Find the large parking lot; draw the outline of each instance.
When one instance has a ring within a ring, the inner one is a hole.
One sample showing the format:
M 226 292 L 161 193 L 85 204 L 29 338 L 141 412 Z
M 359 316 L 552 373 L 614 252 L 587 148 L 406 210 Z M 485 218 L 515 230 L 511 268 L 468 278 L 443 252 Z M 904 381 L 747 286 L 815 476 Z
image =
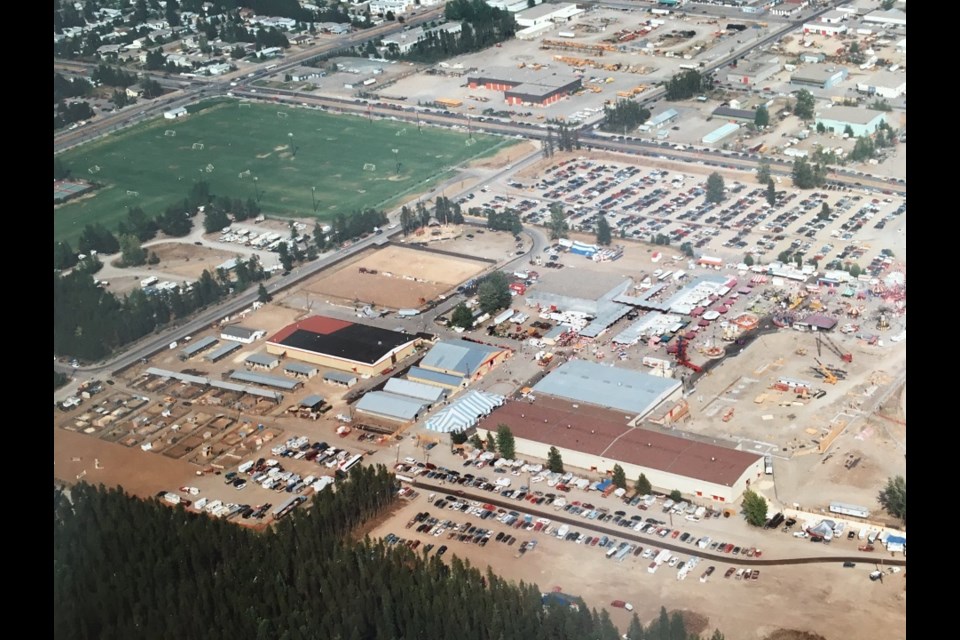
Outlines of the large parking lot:
M 393 544 L 403 544 L 428 555 L 456 555 L 483 569 L 488 566 L 508 579 L 536 582 L 542 591 L 559 590 L 586 598 L 589 607 L 606 607 L 614 600 L 629 601 L 646 624 L 657 616 L 660 605 L 697 612 L 708 619 L 703 624 L 743 638 L 761 637 L 777 628 L 810 629 L 831 638 L 833 633 L 863 633 L 866 622 L 844 615 L 851 606 L 870 612 L 870 624 L 878 631 L 902 628 L 902 580 L 889 580 L 881 587 L 866 578 L 873 565 L 867 558 L 850 569 L 837 564 L 778 566 L 750 566 L 749 562 L 758 558 L 813 555 L 857 555 L 858 539 L 837 538 L 829 548 L 793 537 L 791 531 L 748 529 L 740 517 L 681 515 L 667 501 L 627 497 L 627 501 L 573 488 L 569 493 L 558 490 L 549 475 L 498 467 L 501 471 L 453 466 L 429 471 L 424 463 L 411 458 L 400 463 L 400 473 L 418 473 L 418 480 L 435 486 L 435 490 L 419 487 L 420 496 L 371 533 Z M 544 477 L 543 483 L 495 492 L 497 478 L 527 482 L 534 477 Z M 625 629 L 631 614 L 621 609 L 609 608 L 613 621 Z M 487 494 L 490 499 L 462 497 L 457 492 Z M 806 613 L 815 605 L 821 613 L 813 622 Z M 770 610 L 778 611 L 776 619 L 769 618 Z
M 785 179 L 777 187 L 777 201 L 771 206 L 765 198 L 765 191 L 752 174 L 703 165 L 699 167 L 662 162 L 628 162 L 610 154 L 587 153 L 557 156 L 551 161 L 543 161 L 492 190 L 467 195 L 462 203 L 465 207 L 496 210 L 513 209 L 520 213 L 524 224 L 544 224 L 550 220 L 549 206 L 555 202 L 563 206 L 571 230 L 595 234 L 596 215 L 604 214 L 617 237 L 666 244 L 678 249 L 689 242 L 693 253 L 722 257 L 728 262 L 741 263 L 749 253 L 755 262 L 770 263 L 788 251 L 791 263 L 800 255 L 804 261 L 815 261 L 819 267 L 832 269 L 855 263 L 862 269 L 876 268 L 886 258 L 905 260 L 906 198 L 829 185 L 815 192 L 793 189 Z M 726 200 L 718 204 L 706 203 L 706 177 L 714 170 L 725 176 Z

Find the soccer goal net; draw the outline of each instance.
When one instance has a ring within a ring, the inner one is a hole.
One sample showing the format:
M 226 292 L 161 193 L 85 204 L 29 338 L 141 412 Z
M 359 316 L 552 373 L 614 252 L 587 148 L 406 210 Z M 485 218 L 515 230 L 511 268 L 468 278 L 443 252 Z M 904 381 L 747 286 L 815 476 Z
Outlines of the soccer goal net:
M 165 137 L 175 137 L 176 135 L 176 131 L 174 130 L 167 130 L 163 133 Z
M 208 173 L 212 173 L 214 170 L 214 165 L 210 164 L 209 164 L 203 169 Z
M 475 144 L 477 139 L 473 138 L 467 138 L 464 142 L 467 147 L 471 146 Z
M 398 137 L 405 135 L 406 135 L 407 131 L 406 127 L 402 129 L 398 130 L 395 135 Z
M 139 197 L 139 192 L 134 190 L 127 190 L 125 195 L 132 197 Z
M 365 163 L 363 167 L 364 172 L 365 171 L 375 171 L 376 169 L 376 165 L 374 164 L 369 163 Z
M 278 111 L 277 113 L 277 117 L 283 119 L 281 118 L 286 118 L 288 117 L 288 113 L 286 112 Z
M 202 143 L 193 143 L 192 148 L 194 150 L 203 150 L 204 148 L 204 144 Z
M 239 108 L 250 108 L 252 103 L 248 102 L 240 102 L 238 105 Z
M 92 165 L 87 171 L 91 174 L 96 174 L 100 172 L 101 168 L 99 165 Z

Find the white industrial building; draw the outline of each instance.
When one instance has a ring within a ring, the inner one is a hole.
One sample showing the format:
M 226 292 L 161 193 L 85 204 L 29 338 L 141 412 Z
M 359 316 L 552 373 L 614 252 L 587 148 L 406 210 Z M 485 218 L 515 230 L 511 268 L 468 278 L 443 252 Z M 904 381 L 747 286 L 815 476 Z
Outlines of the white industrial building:
M 369 0 L 368 8 L 372 15 L 385 16 L 389 11 L 395 15 L 404 13 L 415 5 L 414 0 Z
M 892 9 L 887 11 L 878 10 L 866 14 L 863 18 L 864 22 L 888 25 L 902 26 L 906 26 L 906 16 L 905 12 L 896 9 Z
M 255 341 L 265 336 L 266 332 L 263 330 L 246 328 L 238 325 L 230 325 L 221 329 L 220 338 L 226 340 L 230 340 L 246 344 L 251 344 Z
M 518 26 L 523 27 L 534 27 L 546 24 L 567 22 L 574 16 L 584 12 L 573 3 L 551 4 L 544 3 L 524 10 L 519 12 L 515 15 L 515 19 Z
M 904 74 L 887 71 L 880 71 L 856 83 L 856 87 L 858 92 L 890 99 L 898 98 L 906 94 L 906 75 Z
M 804 34 L 814 34 L 828 36 L 836 36 L 844 34 L 848 31 L 848 27 L 842 23 L 838 24 L 829 24 L 821 22 L 816 22 L 812 23 L 804 23 L 802 30 Z
M 517 457 L 546 459 L 551 445 L 558 449 L 566 467 L 574 467 L 601 474 L 611 474 L 615 465 L 620 465 L 628 478 L 637 478 L 643 473 L 656 490 L 667 492 L 675 489 L 699 502 L 730 503 L 737 501 L 751 484 L 764 476 L 764 463 L 761 455 L 629 425 L 621 412 L 593 408 L 563 400 L 538 396 L 532 401 L 512 401 L 495 410 L 478 424 L 478 434 L 484 438 L 496 433 L 500 424 L 508 425 L 514 437 Z

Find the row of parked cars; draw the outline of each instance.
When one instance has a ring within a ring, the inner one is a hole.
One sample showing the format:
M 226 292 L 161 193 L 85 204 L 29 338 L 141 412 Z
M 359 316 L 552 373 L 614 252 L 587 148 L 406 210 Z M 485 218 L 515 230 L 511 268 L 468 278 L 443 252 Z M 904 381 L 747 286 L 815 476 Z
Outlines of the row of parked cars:
M 420 547 L 420 541 L 415 539 L 407 539 L 401 538 L 392 533 L 388 533 L 383 540 L 389 545 L 394 545 L 399 544 L 415 550 Z M 446 545 L 441 545 L 437 550 L 437 556 L 442 556 L 447 552 L 448 548 Z M 428 554 L 433 549 L 435 545 L 430 543 L 423 546 L 423 552 Z

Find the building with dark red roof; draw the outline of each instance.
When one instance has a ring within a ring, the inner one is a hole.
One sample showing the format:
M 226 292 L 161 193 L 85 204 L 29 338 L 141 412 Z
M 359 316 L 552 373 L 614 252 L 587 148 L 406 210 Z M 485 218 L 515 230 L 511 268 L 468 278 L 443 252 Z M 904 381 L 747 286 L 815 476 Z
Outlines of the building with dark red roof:
M 507 424 L 514 436 L 517 456 L 546 459 L 551 446 L 557 447 L 565 465 L 603 474 L 612 474 L 614 465 L 620 464 L 631 483 L 644 473 L 656 490 L 667 492 L 676 489 L 698 501 L 722 503 L 735 502 L 749 486 L 764 474 L 763 456 L 687 436 L 677 436 L 657 430 L 629 426 L 628 417 L 619 412 L 560 399 L 537 396 L 535 400 L 511 401 L 496 409 L 478 424 L 478 433 L 484 438 L 497 431 L 499 424 Z
M 360 375 L 377 375 L 413 353 L 422 340 L 409 334 L 322 316 L 313 316 L 286 326 L 267 340 L 267 353 L 295 359 L 324 367 L 353 372 Z

